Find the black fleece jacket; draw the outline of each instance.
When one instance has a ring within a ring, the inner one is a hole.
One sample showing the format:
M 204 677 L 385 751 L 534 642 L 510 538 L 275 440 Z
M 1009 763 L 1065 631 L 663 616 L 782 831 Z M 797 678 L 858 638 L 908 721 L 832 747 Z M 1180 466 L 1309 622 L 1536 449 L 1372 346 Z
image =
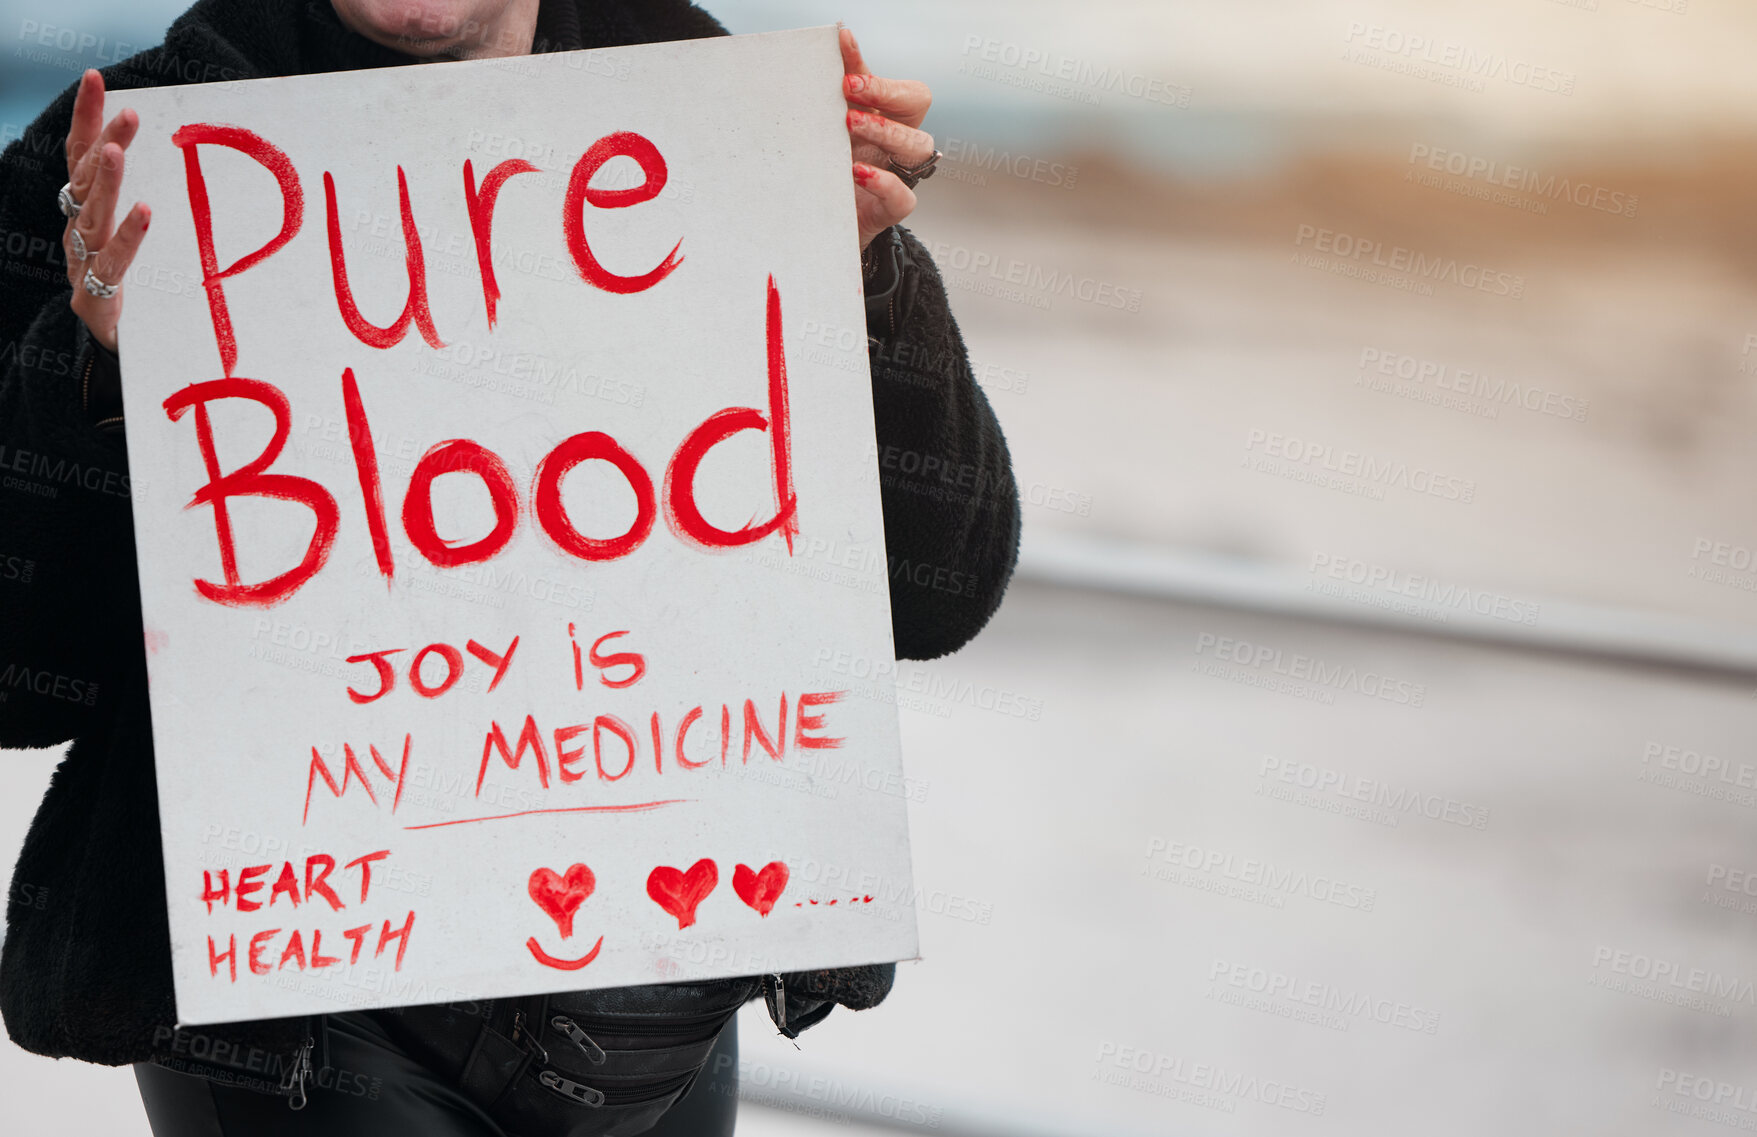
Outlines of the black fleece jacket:
M 177 1032 L 124 433 L 115 407 L 115 359 L 97 347 L 70 309 L 56 192 L 66 177 L 63 149 L 75 91 L 70 87 L 0 157 L 0 747 L 42 747 L 72 740 L 28 833 L 8 894 L 6 941 L 0 955 L 0 1009 L 12 1040 L 30 1051 L 114 1065 L 149 1060 L 173 1047 L 235 1081 L 270 1090 L 311 1025 L 299 1018 L 208 1027 L 199 1041 Z M 1004 438 L 971 370 L 940 279 L 920 242 L 896 229 L 875 240 L 867 280 L 870 348 L 881 481 L 895 647 L 900 658 L 931 658 L 954 650 L 974 636 L 998 606 L 1018 553 L 1019 505 Z M 344 29 L 327 0 L 202 0 L 169 28 L 164 44 L 103 70 L 109 90 L 279 76 L 416 63 Z M 535 51 L 610 46 L 727 34 L 713 18 L 685 0 L 542 0 Z M 869 1007 L 889 992 L 892 966 L 793 976 L 789 988 L 819 1017 L 833 1006 Z M 930 466 L 960 472 L 954 483 L 912 472 Z

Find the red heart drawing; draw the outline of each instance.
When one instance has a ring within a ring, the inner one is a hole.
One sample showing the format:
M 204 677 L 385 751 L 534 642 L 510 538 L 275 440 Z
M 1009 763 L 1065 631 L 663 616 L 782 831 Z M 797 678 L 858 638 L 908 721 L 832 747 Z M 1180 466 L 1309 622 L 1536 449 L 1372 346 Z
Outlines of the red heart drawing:
M 766 918 L 787 885 L 789 878 L 789 870 L 783 862 L 775 861 L 768 864 L 758 873 L 741 863 L 736 866 L 733 878 L 733 888 L 742 901 Z
M 531 874 L 527 886 L 529 895 L 555 922 L 563 939 L 571 937 L 575 912 L 595 889 L 595 876 L 585 864 L 573 864 L 567 870 L 564 877 L 547 868 L 539 868 Z
M 649 896 L 669 913 L 678 919 L 680 930 L 695 923 L 695 911 L 700 902 L 714 890 L 718 881 L 717 867 L 711 859 L 698 860 L 686 873 L 667 866 L 660 866 L 653 869 L 648 878 L 647 889 Z

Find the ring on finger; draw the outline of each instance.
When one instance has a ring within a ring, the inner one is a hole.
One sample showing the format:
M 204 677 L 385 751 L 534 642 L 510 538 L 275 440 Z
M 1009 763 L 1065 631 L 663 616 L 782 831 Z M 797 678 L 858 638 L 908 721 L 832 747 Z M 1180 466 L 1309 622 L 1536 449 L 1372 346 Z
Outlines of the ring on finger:
M 69 220 L 77 218 L 84 204 L 73 197 L 70 182 L 64 184 L 58 192 L 57 198 L 58 208 Z
M 84 238 L 77 226 L 72 226 L 69 231 L 69 240 L 74 256 L 82 263 L 89 259 L 92 254 L 88 248 Z
M 101 281 L 90 268 L 87 268 L 83 278 L 83 286 L 85 291 L 92 296 L 99 299 L 112 299 L 120 289 L 120 284 L 111 284 Z
M 902 166 L 894 157 L 887 158 L 889 168 L 909 189 L 914 189 L 918 183 L 932 176 L 939 160 L 944 156 L 942 151 L 935 149 L 933 153 L 921 163 L 911 167 Z

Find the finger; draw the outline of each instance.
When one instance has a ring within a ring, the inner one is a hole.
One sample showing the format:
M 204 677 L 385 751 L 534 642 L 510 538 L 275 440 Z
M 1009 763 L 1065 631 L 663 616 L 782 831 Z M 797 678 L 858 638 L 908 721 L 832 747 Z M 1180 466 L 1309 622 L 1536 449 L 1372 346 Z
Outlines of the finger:
M 904 220 L 913 212 L 917 200 L 914 192 L 892 173 L 864 163 L 853 163 L 853 176 L 856 183 L 857 218 L 862 247 L 883 230 Z
M 64 228 L 63 237 L 63 249 L 66 274 L 70 283 L 77 285 L 82 277 L 86 261 L 81 256 L 79 250 L 73 243 L 75 230 L 73 221 L 69 220 Z M 81 233 L 80 238 L 85 236 Z
M 872 109 L 911 126 L 919 126 L 931 106 L 931 89 L 923 82 L 912 80 L 898 80 L 870 75 L 847 74 L 844 78 L 845 96 L 849 102 Z
M 927 160 L 935 153 L 934 140 L 930 134 L 877 114 L 852 109 L 847 116 L 850 134 L 857 139 L 877 146 L 906 166 L 913 167 Z
M 147 206 L 137 201 L 123 220 L 114 234 L 86 265 L 102 283 L 121 283 L 135 257 L 150 223 L 151 213 Z M 119 303 L 119 296 L 100 303 Z
M 846 74 L 855 75 L 870 75 L 870 71 L 865 63 L 853 32 L 844 26 L 839 32 L 839 41 Z
M 70 180 L 76 200 L 83 201 L 95 178 L 98 163 L 106 145 L 112 140 L 125 149 L 134 139 L 138 131 L 139 119 L 137 112 L 131 109 L 124 109 L 107 123 L 93 145 L 76 164 Z
M 150 222 L 150 210 L 141 203 L 136 203 L 105 247 L 78 270 L 70 303 L 74 312 L 85 324 L 95 339 L 113 353 L 118 349 L 117 329 L 122 303 L 122 289 L 109 297 L 94 296 L 84 288 L 84 277 L 87 270 L 101 283 L 121 286 Z
M 84 73 L 76 93 L 71 126 L 65 145 L 65 153 L 70 183 L 79 160 L 91 149 L 103 126 L 102 117 L 104 94 L 102 75 L 94 69 L 87 69 Z
M 122 180 L 125 158 L 122 148 L 114 143 L 108 143 L 98 152 L 99 158 L 96 164 L 96 177 L 74 225 L 79 231 L 89 251 L 95 251 L 103 247 L 110 235 L 110 230 Z

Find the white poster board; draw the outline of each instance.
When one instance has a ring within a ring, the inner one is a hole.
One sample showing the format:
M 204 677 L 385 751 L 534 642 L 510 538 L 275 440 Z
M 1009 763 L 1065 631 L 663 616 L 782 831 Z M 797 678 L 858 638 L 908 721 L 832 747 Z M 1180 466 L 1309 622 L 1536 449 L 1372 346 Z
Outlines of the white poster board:
M 865 328 L 836 31 L 823 30 L 113 94 L 142 117 L 124 191 L 154 207 L 153 223 L 127 282 L 120 338 L 178 1013 L 192 1023 L 891 961 L 917 954 L 912 909 L 880 910 L 868 893 L 910 885 L 895 706 L 879 690 L 846 690 L 847 660 L 893 660 L 867 367 L 789 349 L 802 330 Z

